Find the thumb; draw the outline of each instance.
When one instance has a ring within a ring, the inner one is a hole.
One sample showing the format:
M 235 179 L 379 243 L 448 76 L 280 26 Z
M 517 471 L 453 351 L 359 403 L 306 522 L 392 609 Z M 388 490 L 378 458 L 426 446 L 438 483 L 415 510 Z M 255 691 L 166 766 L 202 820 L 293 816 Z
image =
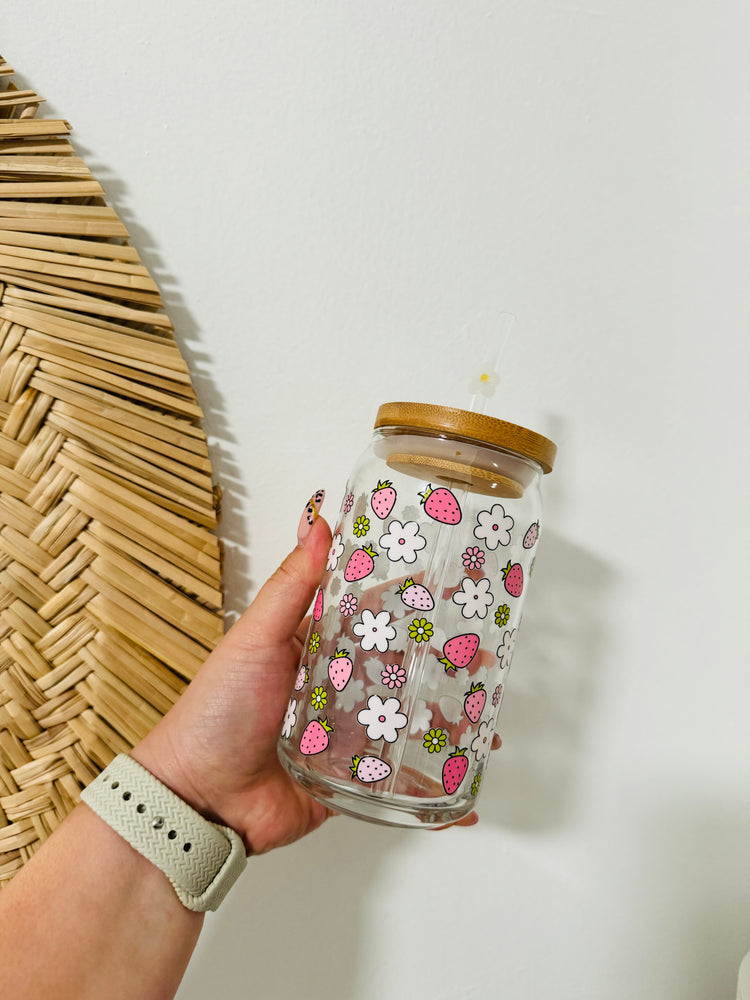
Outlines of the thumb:
M 282 644 L 293 638 L 311 602 L 324 570 L 331 543 L 331 532 L 327 522 L 317 515 L 307 535 L 288 556 L 263 586 L 252 603 L 229 633 L 238 633 L 235 638 L 243 645 L 250 644 L 265 647 Z

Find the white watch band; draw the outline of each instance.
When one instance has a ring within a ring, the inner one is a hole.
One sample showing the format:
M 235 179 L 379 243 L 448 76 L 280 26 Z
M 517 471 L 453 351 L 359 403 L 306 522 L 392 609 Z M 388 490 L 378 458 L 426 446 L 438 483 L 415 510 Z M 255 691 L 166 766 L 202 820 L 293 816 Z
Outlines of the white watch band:
M 128 755 L 118 755 L 82 793 L 82 800 L 135 849 L 163 872 L 169 879 L 183 905 L 194 911 L 216 910 L 247 864 L 243 841 L 235 831 L 209 822 Z

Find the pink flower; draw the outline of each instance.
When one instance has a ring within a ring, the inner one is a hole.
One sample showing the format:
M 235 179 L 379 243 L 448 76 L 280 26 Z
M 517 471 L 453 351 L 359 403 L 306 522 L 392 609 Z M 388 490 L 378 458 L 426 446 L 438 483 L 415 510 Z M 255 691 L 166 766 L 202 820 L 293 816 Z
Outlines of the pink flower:
M 404 668 L 396 664 L 392 664 L 385 666 L 381 673 L 382 683 L 390 689 L 394 689 L 401 688 L 405 682 L 406 678 L 406 672 Z
M 343 508 L 344 513 L 349 513 L 354 505 L 354 494 L 350 491 L 346 496 L 344 501 Z
M 356 613 L 358 606 L 358 599 L 352 594 L 345 594 L 342 598 L 339 604 L 339 608 L 342 615 L 349 617 Z
M 501 696 L 503 687 L 502 682 L 495 687 L 492 697 L 492 703 L 494 707 L 497 707 L 500 701 Z
M 472 570 L 480 569 L 483 565 L 485 560 L 485 554 L 483 550 L 477 546 L 469 546 L 462 555 L 463 564 L 467 569 Z

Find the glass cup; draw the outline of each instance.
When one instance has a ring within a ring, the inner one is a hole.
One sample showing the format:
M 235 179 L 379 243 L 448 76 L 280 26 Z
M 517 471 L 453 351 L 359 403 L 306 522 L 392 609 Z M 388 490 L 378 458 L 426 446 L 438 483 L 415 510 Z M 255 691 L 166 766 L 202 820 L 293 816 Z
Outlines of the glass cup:
M 473 809 L 487 761 L 507 679 L 541 529 L 541 477 L 552 469 L 557 447 L 546 438 L 524 428 L 477 413 L 418 403 L 387 403 L 379 408 L 371 443 L 354 467 L 337 518 L 325 576 L 314 600 L 311 624 L 278 744 L 281 762 L 310 794 L 338 812 L 389 825 L 435 827 L 458 820 Z

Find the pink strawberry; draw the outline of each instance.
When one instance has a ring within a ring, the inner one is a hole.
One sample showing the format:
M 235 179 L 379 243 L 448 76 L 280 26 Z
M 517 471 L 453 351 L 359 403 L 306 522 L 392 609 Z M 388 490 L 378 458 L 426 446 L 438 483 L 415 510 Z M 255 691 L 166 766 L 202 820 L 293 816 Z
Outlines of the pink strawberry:
M 445 665 L 446 672 L 452 669 L 454 670 L 467 667 L 477 653 L 480 642 L 480 637 L 473 633 L 456 635 L 445 643 L 443 649 L 444 656 L 438 660 Z
M 434 609 L 434 600 L 431 594 L 427 588 L 420 584 L 416 584 L 411 578 L 407 578 L 399 587 L 397 592 L 401 596 L 401 600 L 407 607 L 422 611 L 428 611 Z
M 524 581 L 523 570 L 520 564 L 513 564 L 509 561 L 506 567 L 502 570 L 505 590 L 512 596 L 520 597 L 523 590 Z
M 294 691 L 300 691 L 309 680 L 309 674 L 307 666 L 304 664 L 300 666 L 294 685 Z
M 351 555 L 344 570 L 344 579 L 348 582 L 355 582 L 365 578 L 373 572 L 374 568 L 374 558 L 378 557 L 374 549 L 369 545 L 356 549 Z
M 395 504 L 397 497 L 396 491 L 393 487 L 391 482 L 387 480 L 378 483 L 376 488 L 372 491 L 371 504 L 372 510 L 379 519 L 383 520 L 389 516 Z
M 460 523 L 462 515 L 460 507 L 454 495 L 449 489 L 442 487 L 434 489 L 428 484 L 426 491 L 419 494 L 422 498 L 421 502 L 424 506 L 425 512 L 429 517 L 443 524 L 454 525 Z
M 523 546 L 525 549 L 529 549 L 533 547 L 537 540 L 539 535 L 539 522 L 537 521 L 529 527 L 523 539 Z
M 329 744 L 329 735 L 333 730 L 327 719 L 317 719 L 308 723 L 302 735 L 300 743 L 300 752 L 304 755 L 314 755 L 326 750 Z
M 367 755 L 362 757 L 356 756 L 352 757 L 352 764 L 350 768 L 352 772 L 352 776 L 357 778 L 364 783 L 372 783 L 380 781 L 388 777 L 392 772 L 391 766 L 386 762 L 375 756 Z
M 317 592 L 314 604 L 312 616 L 315 622 L 319 622 L 323 615 L 324 602 L 323 601 L 323 591 L 320 587 Z
M 456 747 L 445 762 L 442 771 L 442 782 L 446 794 L 451 795 L 456 792 L 464 779 L 468 770 L 469 764 L 466 749 L 462 748 Z
M 347 685 L 351 677 L 353 669 L 353 665 L 352 661 L 345 650 L 336 650 L 335 654 L 329 659 L 328 671 L 329 677 L 333 686 L 336 691 L 341 692 Z
M 486 703 L 487 694 L 482 683 L 471 684 L 470 691 L 466 693 L 464 701 L 464 711 L 468 719 L 473 723 L 478 723 Z

